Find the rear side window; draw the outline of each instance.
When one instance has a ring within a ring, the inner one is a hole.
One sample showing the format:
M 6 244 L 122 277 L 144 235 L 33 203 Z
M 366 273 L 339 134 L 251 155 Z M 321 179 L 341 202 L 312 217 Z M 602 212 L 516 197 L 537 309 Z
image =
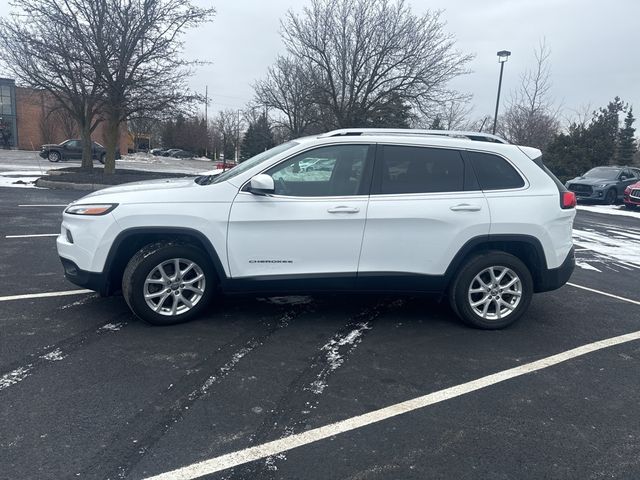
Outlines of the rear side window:
M 481 189 L 484 190 L 495 190 L 519 188 L 524 186 L 525 182 L 515 168 L 502 158 L 496 155 L 485 153 L 469 151 L 465 153 L 465 157 L 471 164 L 475 172 Z
M 379 147 L 381 150 L 378 175 L 379 187 L 377 191 L 381 194 L 395 194 L 449 192 L 464 191 L 464 162 L 459 152 L 452 150 L 418 147 L 385 145 Z

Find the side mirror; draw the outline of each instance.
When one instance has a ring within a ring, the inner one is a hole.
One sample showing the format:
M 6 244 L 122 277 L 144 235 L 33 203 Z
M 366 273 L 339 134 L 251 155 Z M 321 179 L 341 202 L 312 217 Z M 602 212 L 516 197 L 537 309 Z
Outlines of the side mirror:
M 258 174 L 251 179 L 250 184 L 250 192 L 254 194 L 263 195 L 270 194 L 274 193 L 275 189 L 274 180 L 270 175 L 264 174 Z
M 628 180 L 628 177 L 626 175 L 622 175 L 620 178 L 621 182 L 622 181 Z

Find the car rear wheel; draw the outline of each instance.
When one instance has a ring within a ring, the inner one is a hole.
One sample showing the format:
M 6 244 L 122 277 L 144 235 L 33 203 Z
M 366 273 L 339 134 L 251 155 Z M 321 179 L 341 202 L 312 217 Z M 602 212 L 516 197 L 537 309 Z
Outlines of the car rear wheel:
M 50 162 L 56 163 L 60 161 L 61 160 L 61 156 L 59 152 L 55 151 L 50 151 L 47 157 Z
M 607 205 L 611 205 L 615 203 L 617 199 L 617 194 L 615 189 L 611 187 L 606 193 L 605 198 L 605 202 Z
M 167 242 L 160 242 L 146 246 L 132 257 L 123 273 L 122 289 L 125 300 L 135 315 L 153 325 L 169 325 L 185 322 L 197 316 L 206 308 L 216 289 L 216 275 L 210 260 L 202 251 L 192 245 Z
M 490 252 L 472 258 L 461 268 L 450 289 L 449 296 L 452 307 L 456 314 L 467 324 L 482 329 L 498 329 L 506 327 L 518 320 L 526 311 L 530 303 L 533 292 L 533 284 L 530 272 L 524 263 L 514 256 L 503 252 Z

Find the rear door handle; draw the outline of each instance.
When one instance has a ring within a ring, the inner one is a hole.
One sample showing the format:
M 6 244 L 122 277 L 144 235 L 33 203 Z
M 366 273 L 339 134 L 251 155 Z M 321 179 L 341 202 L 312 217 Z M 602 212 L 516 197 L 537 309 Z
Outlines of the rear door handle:
M 356 207 L 342 206 L 338 206 L 327 209 L 328 213 L 347 213 L 352 214 L 357 213 L 361 210 L 360 209 Z
M 473 212 L 481 210 L 481 206 L 468 204 L 459 204 L 450 207 L 450 210 L 455 211 L 469 211 Z

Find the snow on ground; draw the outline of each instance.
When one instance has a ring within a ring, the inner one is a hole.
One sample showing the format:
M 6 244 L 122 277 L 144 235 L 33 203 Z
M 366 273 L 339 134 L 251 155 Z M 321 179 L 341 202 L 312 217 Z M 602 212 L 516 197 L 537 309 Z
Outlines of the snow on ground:
M 640 269 L 640 243 L 637 238 L 627 238 L 621 235 L 611 235 L 612 231 L 607 234 L 590 229 L 578 229 L 574 228 L 573 232 L 574 244 L 579 248 L 576 253 L 577 255 L 577 265 L 581 268 L 600 271 L 599 269 L 590 264 L 595 263 L 600 263 L 604 266 L 614 269 L 619 268 L 625 270 L 631 270 Z M 590 251 L 588 256 L 584 256 L 585 249 Z M 627 235 L 635 235 L 633 232 Z
M 579 210 L 588 212 L 604 214 L 621 216 L 632 217 L 640 219 L 640 210 L 635 210 L 637 211 L 627 209 L 623 206 L 619 205 L 578 205 L 576 208 Z
M 39 172 L 34 170 L 30 171 L 22 170 L 20 171 L 6 171 L 0 172 L 0 187 L 34 188 L 37 188 L 34 182 L 41 176 Z

